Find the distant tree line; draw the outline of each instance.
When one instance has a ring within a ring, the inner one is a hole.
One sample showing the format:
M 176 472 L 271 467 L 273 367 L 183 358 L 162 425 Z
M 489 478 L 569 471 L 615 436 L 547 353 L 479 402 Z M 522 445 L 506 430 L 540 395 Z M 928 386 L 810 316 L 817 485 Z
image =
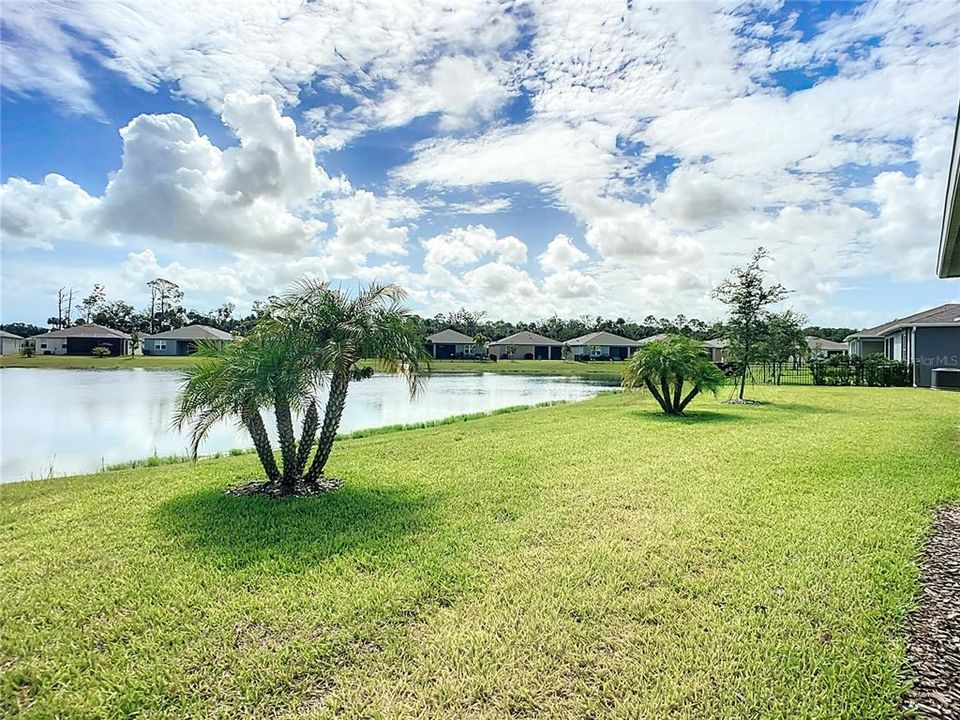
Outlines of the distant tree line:
M 139 309 L 121 299 L 110 300 L 103 285 L 95 284 L 89 294 L 74 304 L 73 289 L 60 288 L 57 299 L 57 313 L 49 318 L 47 328 L 18 322 L 0 325 L 3 330 L 25 337 L 79 324 L 94 323 L 131 333 L 145 335 L 195 324 L 201 324 L 244 336 L 253 329 L 274 297 L 255 301 L 249 314 L 238 315 L 234 304 L 228 302 L 208 311 L 188 308 L 184 305 L 184 294 L 177 284 L 163 278 L 157 278 L 147 283 L 151 299 L 146 307 Z M 556 316 L 530 322 L 487 319 L 485 311 L 462 309 L 429 317 L 414 316 L 424 337 L 450 327 L 471 337 L 482 336 L 492 341 L 522 331 L 531 331 L 563 342 L 591 332 L 606 331 L 636 340 L 659 334 L 677 334 L 700 340 L 726 336 L 727 327 L 721 322 L 707 322 L 680 314 L 673 318 L 648 315 L 641 321 L 588 315 L 567 319 Z M 802 333 L 840 342 L 856 329 L 807 326 Z

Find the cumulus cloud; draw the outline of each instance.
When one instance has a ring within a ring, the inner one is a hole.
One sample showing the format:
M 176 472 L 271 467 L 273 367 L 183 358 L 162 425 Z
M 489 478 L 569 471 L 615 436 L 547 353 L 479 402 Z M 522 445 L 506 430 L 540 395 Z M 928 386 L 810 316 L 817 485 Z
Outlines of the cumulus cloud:
M 496 255 L 499 263 L 505 265 L 514 265 L 526 263 L 527 257 L 527 246 L 515 236 L 498 236 L 494 230 L 484 225 L 472 225 L 464 227 L 457 227 L 422 241 L 425 254 L 425 262 L 445 266 L 463 266 L 478 263 L 483 256 Z
M 544 270 L 557 272 L 568 269 L 586 260 L 589 256 L 577 247 L 573 242 L 570 237 L 564 234 L 558 234 L 553 238 L 544 251 L 538 258 L 539 264 Z
M 139 115 L 119 131 L 123 142 L 122 165 L 109 181 L 102 198 L 91 197 L 81 187 L 58 175 L 50 175 L 39 185 L 14 177 L 3 186 L 4 238 L 13 246 L 50 246 L 55 240 L 92 240 L 131 235 L 174 242 L 215 244 L 228 248 L 280 253 L 306 252 L 327 225 L 316 217 L 317 204 L 322 197 L 350 190 L 346 180 L 330 178 L 314 159 L 312 142 L 298 134 L 292 119 L 281 116 L 272 98 L 238 92 L 224 99 L 223 121 L 238 137 L 240 145 L 221 150 L 200 134 L 191 120 L 179 114 Z
M 58 174 L 49 174 L 38 184 L 31 183 L 21 178 L 10 178 L 0 189 L 0 229 L 2 233 L 4 247 L 8 249 L 39 248 L 48 250 L 53 248 L 54 240 L 90 241 L 98 238 L 91 235 L 88 221 L 98 208 L 99 202 L 79 186 Z
M 544 284 L 545 288 L 550 295 L 565 299 L 570 298 L 582 298 L 598 294 L 600 290 L 599 284 L 591 277 L 577 270 L 563 270 L 546 277 Z
M 325 248 L 332 269 L 341 274 L 356 272 L 366 261 L 371 254 L 384 256 L 405 255 L 407 251 L 408 229 L 403 226 L 395 226 L 393 222 L 415 217 L 420 211 L 416 202 L 400 197 L 379 198 L 369 191 L 360 190 L 351 196 L 333 201 L 332 208 L 336 223 L 336 233 L 326 244 Z

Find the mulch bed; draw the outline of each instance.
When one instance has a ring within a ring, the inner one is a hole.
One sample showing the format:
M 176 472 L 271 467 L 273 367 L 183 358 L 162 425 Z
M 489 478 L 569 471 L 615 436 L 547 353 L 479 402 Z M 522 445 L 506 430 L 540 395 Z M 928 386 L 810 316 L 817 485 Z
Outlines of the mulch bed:
M 262 495 L 273 498 L 296 497 L 311 497 L 323 494 L 338 489 L 343 485 L 343 481 L 335 478 L 328 478 L 324 477 L 313 483 L 298 482 L 293 492 L 286 492 L 276 484 L 265 480 L 259 480 L 228 487 L 225 491 L 226 495 L 237 496 L 245 496 Z
M 937 514 L 920 563 L 922 588 L 918 606 L 908 619 L 907 662 L 914 683 L 906 698 L 906 707 L 922 718 L 960 718 L 960 505 L 941 509 Z

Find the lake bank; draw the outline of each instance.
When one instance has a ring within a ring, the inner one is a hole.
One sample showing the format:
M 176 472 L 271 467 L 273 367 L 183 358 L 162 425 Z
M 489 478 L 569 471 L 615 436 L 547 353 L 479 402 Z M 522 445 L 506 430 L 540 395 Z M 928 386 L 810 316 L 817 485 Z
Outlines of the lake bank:
M 59 714 L 120 718 L 135 714 L 246 718 L 285 716 L 410 718 L 521 715 L 545 717 L 898 717 L 905 646 L 901 628 L 917 587 L 917 554 L 934 506 L 960 496 L 956 395 L 911 389 L 851 388 L 756 388 L 763 406 L 728 406 L 706 398 L 687 419 L 660 418 L 649 398 L 630 394 L 337 443 L 328 472 L 345 480 L 343 489 L 308 501 L 226 497 L 223 488 L 259 474 L 252 455 L 0 487 L 0 607 L 7 678 L 0 707 L 36 718 Z
M 565 376 L 574 377 L 600 377 L 608 379 L 619 379 L 624 363 L 619 361 L 607 362 L 582 362 L 551 360 L 503 360 L 494 362 L 463 360 L 437 360 L 431 362 L 431 373 L 472 373 L 479 372 L 505 374 Z M 173 370 L 190 367 L 197 362 L 193 357 L 132 356 L 97 358 L 90 356 L 36 356 L 29 359 L 14 355 L 1 355 L 0 368 L 71 369 L 102 370 L 130 369 Z M 380 369 L 375 362 L 370 362 L 375 369 Z

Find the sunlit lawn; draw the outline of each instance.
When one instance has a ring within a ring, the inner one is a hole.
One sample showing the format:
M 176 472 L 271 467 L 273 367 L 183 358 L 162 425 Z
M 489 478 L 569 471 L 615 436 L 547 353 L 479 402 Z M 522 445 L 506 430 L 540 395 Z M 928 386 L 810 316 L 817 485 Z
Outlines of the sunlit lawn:
M 222 487 L 256 475 L 255 455 L 0 487 L 0 715 L 29 717 L 164 718 L 364 717 L 393 718 L 608 718 L 897 717 L 902 686 L 902 622 L 916 588 L 915 556 L 935 504 L 960 497 L 959 395 L 919 389 L 756 388 L 772 405 L 745 407 L 702 402 L 687 421 L 660 418 L 647 398 L 615 396 L 413 431 L 375 435 L 338 444 L 329 470 L 347 484 L 324 498 L 280 502 L 223 496 Z

